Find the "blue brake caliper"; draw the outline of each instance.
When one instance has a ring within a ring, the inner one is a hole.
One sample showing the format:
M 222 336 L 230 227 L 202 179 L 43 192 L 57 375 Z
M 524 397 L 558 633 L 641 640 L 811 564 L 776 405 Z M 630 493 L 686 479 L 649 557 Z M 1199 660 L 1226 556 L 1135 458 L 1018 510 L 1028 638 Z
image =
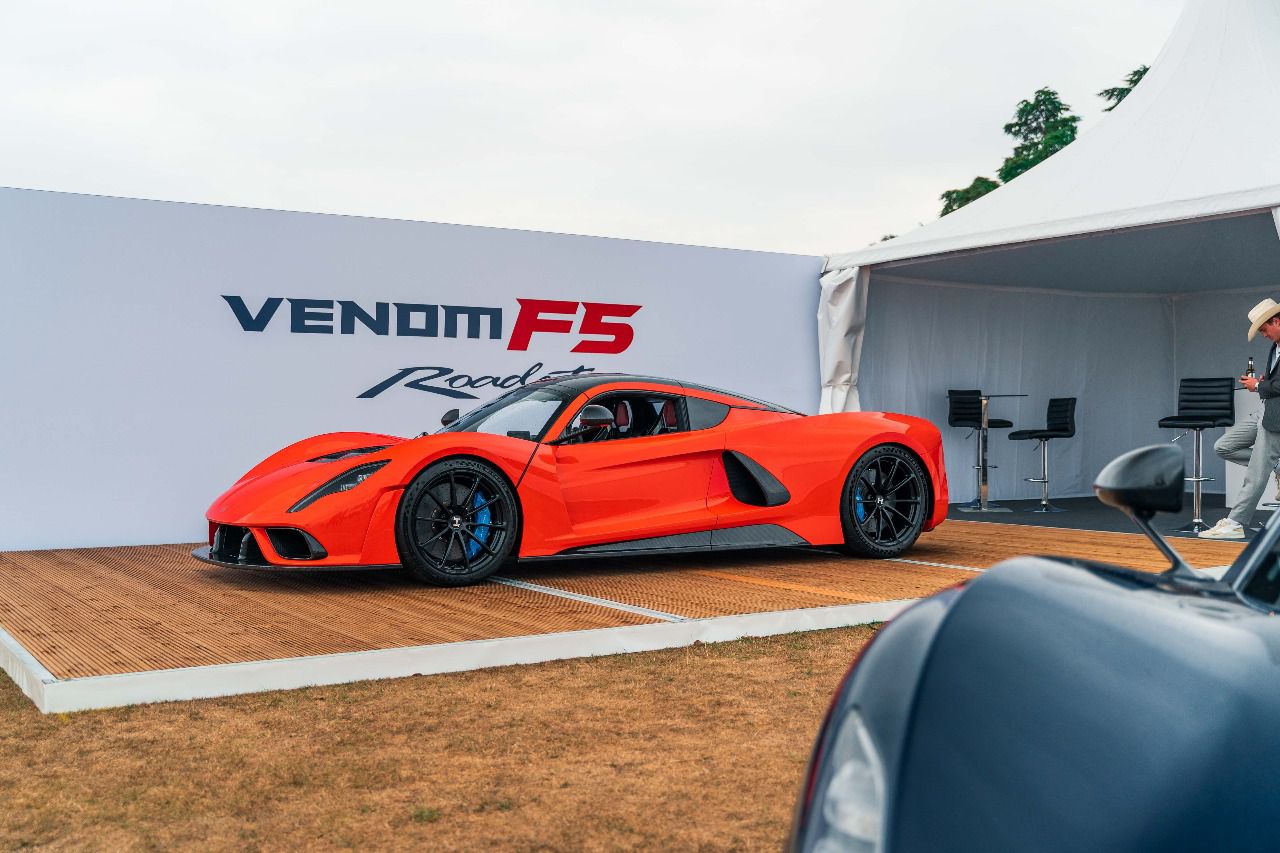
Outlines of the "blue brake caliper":
M 488 506 L 475 514 L 473 532 L 477 540 L 469 540 L 467 547 L 467 558 L 474 558 L 481 550 L 481 543 L 487 544 L 492 529 L 488 526 L 492 519 L 491 510 Z M 477 490 L 472 503 L 473 508 L 482 506 L 487 502 L 487 497 L 482 491 Z
M 867 512 L 863 499 L 862 490 L 860 484 L 856 490 L 854 495 L 855 503 L 855 515 L 858 522 L 860 523 L 866 520 Z

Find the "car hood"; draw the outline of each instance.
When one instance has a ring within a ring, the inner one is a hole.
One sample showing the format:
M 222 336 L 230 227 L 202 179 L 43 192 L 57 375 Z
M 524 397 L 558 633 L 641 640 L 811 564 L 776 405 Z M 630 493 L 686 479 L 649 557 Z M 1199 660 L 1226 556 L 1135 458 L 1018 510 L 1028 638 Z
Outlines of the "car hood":
M 346 432 L 326 434 L 302 440 L 279 451 L 252 468 L 211 505 L 208 514 L 211 519 L 239 520 L 261 511 L 278 512 L 288 508 L 324 483 L 359 464 L 386 458 L 386 451 L 346 456 L 347 452 L 364 448 L 379 447 L 390 449 L 405 442 L 404 438 L 381 434 Z
M 1148 575 L 1043 558 L 1022 558 L 1000 565 L 968 585 L 942 621 L 921 674 L 892 802 L 890 851 L 933 850 L 945 838 L 950 849 L 1025 850 L 1250 849 L 1275 808 L 1270 781 L 1280 757 L 1274 726 L 1280 715 L 1280 624 L 1236 601 L 1163 591 Z

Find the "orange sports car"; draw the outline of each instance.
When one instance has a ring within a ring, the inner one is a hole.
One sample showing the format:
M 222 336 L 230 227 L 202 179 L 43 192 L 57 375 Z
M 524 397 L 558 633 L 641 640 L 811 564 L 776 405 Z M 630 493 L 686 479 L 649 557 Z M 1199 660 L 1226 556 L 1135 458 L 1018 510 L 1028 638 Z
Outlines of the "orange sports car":
M 445 415 L 442 430 L 412 438 L 365 433 L 330 433 L 294 443 L 255 466 L 208 509 L 209 544 L 192 552 L 199 559 L 222 566 L 281 570 L 403 567 L 425 582 L 466 585 L 484 579 L 510 560 L 814 545 L 838 546 L 860 556 L 889 557 L 901 554 L 945 517 L 948 497 L 940 432 L 930 422 L 906 415 L 868 412 L 809 416 L 744 396 L 680 381 L 628 375 L 583 374 L 535 382 L 515 388 L 459 418 L 456 409 Z

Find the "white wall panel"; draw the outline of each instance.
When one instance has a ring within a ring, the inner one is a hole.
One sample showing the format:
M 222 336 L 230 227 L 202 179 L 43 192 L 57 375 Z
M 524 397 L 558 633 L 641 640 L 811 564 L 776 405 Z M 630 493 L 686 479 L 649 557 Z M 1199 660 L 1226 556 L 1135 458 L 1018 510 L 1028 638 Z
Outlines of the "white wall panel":
M 409 435 L 437 427 L 441 413 L 455 405 L 465 410 L 494 395 L 492 386 L 474 390 L 476 400 L 458 400 L 398 384 L 369 399 L 358 396 L 406 367 L 440 367 L 458 375 L 502 377 L 584 367 L 686 378 L 813 411 L 818 400 L 814 326 L 820 258 L 495 229 L 0 189 L 0 513 L 0 550 L 196 541 L 207 535 L 202 513 L 214 497 L 263 456 L 303 436 L 337 430 L 364 430 Z M 255 313 L 271 298 L 355 302 L 372 314 L 377 302 L 500 308 L 501 335 L 467 338 L 465 321 L 454 338 L 437 337 L 378 335 L 359 325 L 344 335 L 335 315 L 332 333 L 291 332 L 291 312 L 306 305 L 283 302 L 261 332 L 245 331 L 223 295 L 239 297 Z M 572 334 L 533 334 L 528 351 L 509 350 L 520 298 L 641 305 L 631 319 L 635 341 L 621 354 L 573 353 L 584 309 L 578 306 Z

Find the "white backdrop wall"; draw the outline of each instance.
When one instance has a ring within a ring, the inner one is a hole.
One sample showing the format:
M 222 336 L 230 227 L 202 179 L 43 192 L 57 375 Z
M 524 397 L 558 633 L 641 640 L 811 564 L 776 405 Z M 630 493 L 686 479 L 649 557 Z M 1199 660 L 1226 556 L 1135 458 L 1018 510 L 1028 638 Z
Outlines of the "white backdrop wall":
M 817 407 L 817 365 L 813 329 L 821 258 L 472 227 L 0 189 L 0 400 L 0 550 L 196 541 L 207 535 L 202 513 L 217 494 L 264 456 L 299 438 L 328 431 L 361 430 L 409 435 L 436 428 L 445 409 L 470 409 L 497 393 L 492 377 L 510 383 L 580 368 L 671 376 L 728 388 L 810 412 Z M 618 353 L 572 352 L 582 340 L 615 341 L 614 334 L 584 334 L 585 303 L 640 306 L 632 316 L 605 318 L 631 327 L 634 341 Z M 573 310 L 543 319 L 572 321 L 571 332 L 535 332 L 525 350 L 511 349 L 521 299 L 560 300 Z M 468 337 L 468 315 L 442 306 L 487 308 Z M 386 311 L 386 334 L 377 334 L 356 316 L 356 307 L 375 325 Z M 474 399 L 443 397 L 441 388 L 472 394 Z M 398 335 L 397 311 L 409 321 Z
M 1171 299 L 1148 296 L 1120 296 L 938 284 L 872 275 L 860 380 L 863 408 L 895 410 L 928 418 L 942 428 L 952 502 L 974 498 L 975 437 L 966 438 L 968 430 L 947 427 L 947 388 L 977 388 L 992 393 L 1027 393 L 1028 397 L 992 401 L 990 416 L 1012 420 L 1015 429 L 1044 427 L 1048 398 L 1077 396 L 1077 436 L 1050 442 L 1051 487 L 1053 496 L 1090 496 L 1093 478 L 1112 457 L 1137 446 L 1169 440 L 1171 433 L 1157 429 L 1157 420 L 1175 411 L 1175 311 Z M 992 500 L 1040 497 L 1039 486 L 1022 480 L 1039 472 L 1035 441 L 1008 441 L 1008 430 L 992 430 L 990 448 Z

